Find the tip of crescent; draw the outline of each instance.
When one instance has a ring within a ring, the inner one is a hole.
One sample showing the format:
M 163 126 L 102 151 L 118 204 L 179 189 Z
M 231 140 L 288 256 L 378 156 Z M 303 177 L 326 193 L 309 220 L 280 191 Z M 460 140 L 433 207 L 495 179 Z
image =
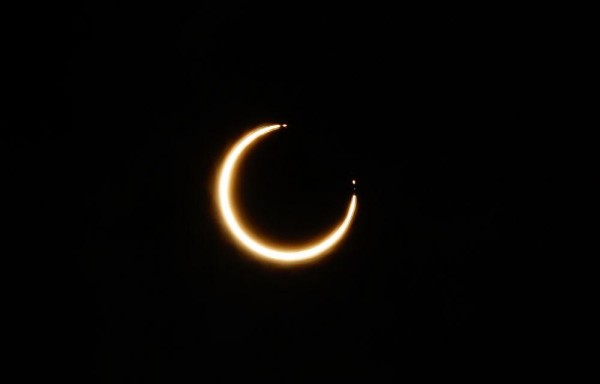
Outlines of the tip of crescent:
M 286 126 L 287 128 L 287 124 L 281 124 L 280 126 L 285 128 Z

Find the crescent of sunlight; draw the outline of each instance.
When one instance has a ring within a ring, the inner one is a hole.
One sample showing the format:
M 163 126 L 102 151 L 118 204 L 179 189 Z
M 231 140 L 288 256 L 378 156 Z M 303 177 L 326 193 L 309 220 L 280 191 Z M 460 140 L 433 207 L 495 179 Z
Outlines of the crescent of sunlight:
M 352 195 L 345 217 L 338 225 L 325 236 L 315 242 L 296 248 L 281 247 L 268 244 L 252 235 L 237 218 L 236 209 L 232 202 L 232 186 L 240 159 L 250 146 L 260 138 L 287 125 L 276 124 L 257 128 L 244 135 L 232 148 L 227 154 L 219 172 L 217 190 L 218 207 L 225 226 L 233 237 L 241 246 L 255 255 L 272 261 L 288 263 L 312 260 L 332 249 L 343 237 L 347 232 L 355 214 L 357 206 L 357 200 L 356 193 Z

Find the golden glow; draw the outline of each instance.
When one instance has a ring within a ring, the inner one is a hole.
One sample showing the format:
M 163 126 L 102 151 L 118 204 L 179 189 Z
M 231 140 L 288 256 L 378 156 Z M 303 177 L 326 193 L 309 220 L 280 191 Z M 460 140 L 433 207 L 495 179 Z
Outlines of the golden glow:
M 217 196 L 219 209 L 226 227 L 234 238 L 246 249 L 254 254 L 273 261 L 288 262 L 296 262 L 310 260 L 322 255 L 333 248 L 341 239 L 347 231 L 353 219 L 357 205 L 357 195 L 352 196 L 346 215 L 342 222 L 324 237 L 313 243 L 296 248 L 287 248 L 269 244 L 251 235 L 249 231 L 245 229 L 238 219 L 232 201 L 232 184 L 237 168 L 238 161 L 251 144 L 261 137 L 287 125 L 282 125 L 272 125 L 255 129 L 244 136 L 234 145 L 227 155 L 218 176 Z

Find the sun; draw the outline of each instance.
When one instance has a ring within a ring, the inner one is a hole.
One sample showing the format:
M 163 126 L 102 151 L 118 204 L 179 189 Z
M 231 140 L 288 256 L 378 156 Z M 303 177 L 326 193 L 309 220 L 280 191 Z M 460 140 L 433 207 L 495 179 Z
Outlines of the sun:
M 235 207 L 232 202 L 232 185 L 235 178 L 240 160 L 247 150 L 262 137 L 288 125 L 275 124 L 257 128 L 249 132 L 236 142 L 226 155 L 219 171 L 217 186 L 217 203 L 223 223 L 233 238 L 242 248 L 263 259 L 283 263 L 292 263 L 313 260 L 333 249 L 341 240 L 348 231 L 357 210 L 357 197 L 355 193 L 351 197 L 345 216 L 330 232 L 313 242 L 295 247 L 285 247 L 267 243 L 266 241 L 258 238 L 251 233 L 238 218 Z M 353 184 L 357 183 L 352 179 Z

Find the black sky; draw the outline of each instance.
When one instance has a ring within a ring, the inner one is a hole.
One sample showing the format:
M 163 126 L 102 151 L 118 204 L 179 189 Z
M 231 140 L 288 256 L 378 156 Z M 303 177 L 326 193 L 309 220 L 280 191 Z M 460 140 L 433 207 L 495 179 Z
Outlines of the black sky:
M 489 368 L 487 373 L 524 364 L 523 341 L 531 325 L 522 316 L 531 304 L 522 294 L 526 279 L 518 240 L 529 216 L 512 208 L 522 189 L 522 164 L 517 156 L 529 139 L 524 128 L 530 123 L 531 96 L 539 85 L 531 58 L 539 44 L 528 31 L 529 14 L 521 10 L 398 5 L 396 9 L 321 5 L 317 7 L 89 3 L 55 10 L 35 35 L 33 70 L 37 112 L 28 134 L 15 133 L 10 139 L 15 160 L 31 172 L 20 177 L 39 213 L 40 240 L 53 256 L 42 263 L 54 276 L 38 273 L 45 289 L 31 288 L 39 309 L 30 321 L 43 346 L 38 354 L 52 354 L 54 344 L 68 351 L 63 362 L 78 382 L 236 382 L 254 377 L 276 382 L 317 382 L 365 375 L 372 382 L 394 382 L 415 371 L 427 374 L 473 373 L 476 366 Z M 259 262 L 233 246 L 216 220 L 212 197 L 215 169 L 226 148 L 247 130 L 264 123 L 287 123 L 290 127 L 267 138 L 256 147 L 242 168 L 240 198 L 248 219 L 269 236 L 296 242 L 320 233 L 341 217 L 350 195 L 352 178 L 358 181 L 359 212 L 348 236 L 336 251 L 318 263 L 288 269 Z

